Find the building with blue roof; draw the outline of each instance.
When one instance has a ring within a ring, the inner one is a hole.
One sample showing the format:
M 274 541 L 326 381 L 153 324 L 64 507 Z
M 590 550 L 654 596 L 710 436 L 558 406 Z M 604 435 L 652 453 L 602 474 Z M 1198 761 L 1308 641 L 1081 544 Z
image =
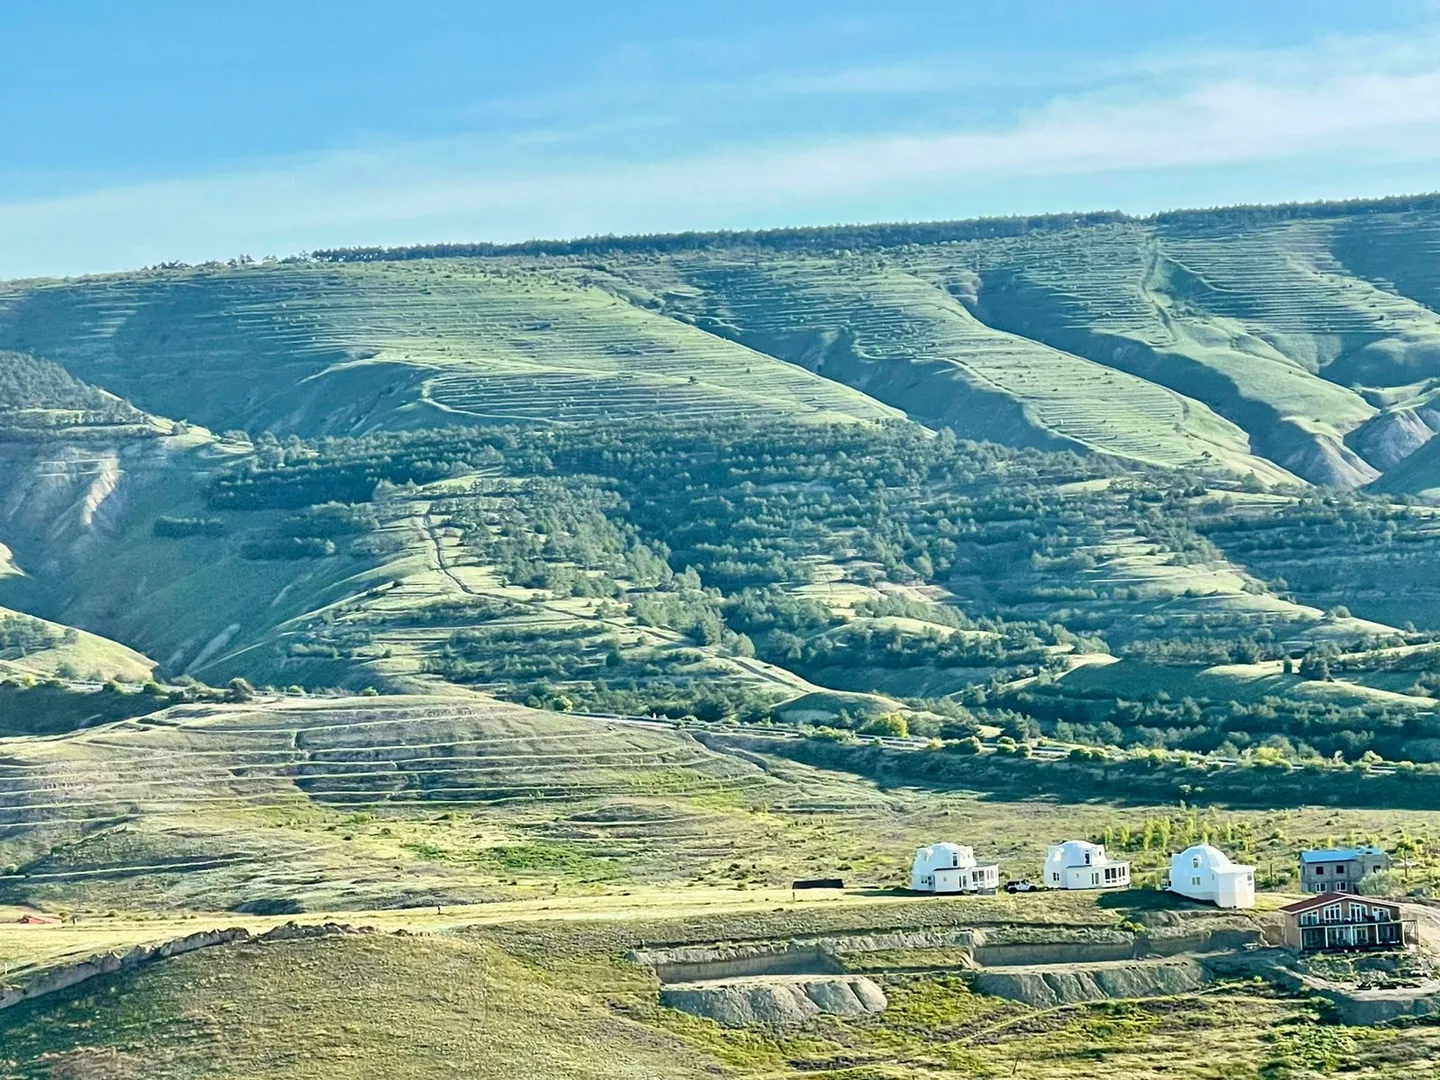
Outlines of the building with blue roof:
M 1357 847 L 1301 851 L 1300 862 L 1302 891 L 1309 893 L 1323 893 L 1328 892 L 1351 893 L 1358 891 L 1359 883 L 1370 874 L 1391 868 L 1391 858 L 1381 849 L 1372 845 Z

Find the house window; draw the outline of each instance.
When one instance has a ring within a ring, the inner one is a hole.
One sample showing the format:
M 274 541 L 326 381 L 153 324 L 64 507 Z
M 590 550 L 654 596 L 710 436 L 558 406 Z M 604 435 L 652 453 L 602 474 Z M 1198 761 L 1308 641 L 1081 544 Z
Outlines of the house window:
M 1197 876 L 1196 877 L 1192 877 L 1191 882 L 1192 886 L 1196 886 L 1197 887 L 1201 885 L 1201 878 Z
M 1341 905 L 1337 903 L 1325 906 L 1324 911 L 1324 918 L 1326 922 L 1336 922 L 1340 920 L 1341 916 Z
M 1315 865 L 1313 872 L 1316 876 L 1323 876 L 1325 872 L 1325 867 L 1322 865 Z
M 1052 874 L 1052 878 L 1054 882 L 1060 882 L 1060 873 L 1056 872 Z
M 1300 920 L 1301 926 L 1311 926 L 1319 924 L 1320 920 L 1319 912 L 1313 910 L 1302 913 Z
M 1342 876 L 1346 873 L 1345 867 L 1343 864 L 1336 866 L 1334 871 L 1337 876 Z
M 1349 886 L 1347 882 L 1337 882 L 1334 886 L 1334 891 L 1344 893 L 1349 891 Z
M 1393 913 L 1391 909 L 1377 906 L 1372 909 L 1374 920 L 1378 922 L 1387 922 L 1392 921 Z
M 1348 906 L 1349 918 L 1352 920 L 1363 920 L 1366 916 L 1366 909 L 1364 905 L 1359 903 L 1350 903 Z
M 1199 868 L 1201 861 L 1200 857 L 1197 856 L 1192 859 L 1192 868 Z

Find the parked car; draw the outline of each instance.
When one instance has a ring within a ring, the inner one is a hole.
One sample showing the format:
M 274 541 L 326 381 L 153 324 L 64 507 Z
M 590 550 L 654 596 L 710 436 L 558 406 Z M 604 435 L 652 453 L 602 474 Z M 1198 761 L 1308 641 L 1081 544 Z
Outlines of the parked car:
M 1008 893 L 1017 893 L 1035 891 L 1040 890 L 1040 886 L 1026 879 L 1019 879 L 1006 882 L 1004 886 L 1004 891 Z

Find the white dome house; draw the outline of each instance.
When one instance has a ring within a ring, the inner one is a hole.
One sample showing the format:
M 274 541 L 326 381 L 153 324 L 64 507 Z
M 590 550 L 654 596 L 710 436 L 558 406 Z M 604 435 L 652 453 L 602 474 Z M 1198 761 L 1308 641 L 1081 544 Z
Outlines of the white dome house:
M 1130 865 L 1128 861 L 1113 861 L 1109 859 L 1104 846 L 1080 840 L 1071 840 L 1049 846 L 1044 868 L 1043 884 L 1050 888 L 1078 890 L 1124 888 L 1130 885 Z
M 995 864 L 978 864 L 972 847 L 943 842 L 917 849 L 912 867 L 911 890 L 919 892 L 942 893 L 995 893 L 999 886 L 999 866 Z
M 1171 857 L 1169 890 L 1191 899 L 1210 902 L 1222 908 L 1252 908 L 1255 902 L 1254 866 L 1234 864 L 1224 852 L 1208 844 L 1198 844 Z

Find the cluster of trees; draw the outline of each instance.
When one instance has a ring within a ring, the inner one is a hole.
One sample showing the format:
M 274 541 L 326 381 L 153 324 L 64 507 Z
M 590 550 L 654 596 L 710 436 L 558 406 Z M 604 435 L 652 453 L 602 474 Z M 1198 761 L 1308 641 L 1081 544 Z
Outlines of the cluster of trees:
M 1045 674 L 1059 648 L 1100 652 L 1111 638 L 1125 654 L 1156 665 L 1199 665 L 1279 659 L 1300 625 L 1267 627 L 1241 613 L 1205 614 L 1178 605 L 1159 608 L 1116 587 L 1090 585 L 1106 536 L 1140 535 L 1177 564 L 1209 563 L 1244 550 L 1257 564 L 1311 535 L 1426 553 L 1433 540 L 1417 512 L 1364 495 L 1309 495 L 1279 512 L 1211 496 L 1206 487 L 1172 473 L 1124 466 L 1108 459 L 970 443 L 903 424 L 805 425 L 727 420 L 583 424 L 378 434 L 357 439 L 255 440 L 260 458 L 220 480 L 211 496 L 216 505 L 291 510 L 264 557 L 329 553 L 337 541 L 376 538 L 377 503 L 434 478 L 467 477 L 469 485 L 433 505 L 435 518 L 462 531 L 464 559 L 497 566 L 510 583 L 554 593 L 602 598 L 648 625 L 673 629 L 696 645 L 737 656 L 756 655 L 813 675 L 832 668 L 929 667 L 976 668 L 976 685 L 965 701 L 991 717 L 1024 716 L 1050 735 L 1097 744 L 1237 753 L 1261 749 L 1292 757 L 1397 753 L 1428 721 L 1400 711 L 1274 699 L 1256 704 L 1150 696 L 1138 701 L 1063 693 Z M 677 656 L 624 656 L 603 635 L 517 637 L 476 611 L 474 637 L 456 637 L 432 660 L 431 671 L 462 681 L 508 686 L 513 695 L 535 679 L 575 687 L 607 680 L 607 693 L 641 693 L 656 680 L 684 682 Z M 893 591 L 853 609 L 861 619 L 917 619 L 931 628 L 868 624 L 842 629 L 828 605 L 795 594 L 822 561 L 855 582 L 942 585 L 963 599 L 963 606 L 930 603 Z M 1302 678 L 1325 679 L 1353 662 L 1322 646 L 1287 662 Z M 1041 674 L 1032 687 L 1013 693 L 995 680 L 1001 674 Z M 1069 493 L 1076 481 L 1094 481 L 1081 500 Z M 1432 673 L 1417 669 L 1417 687 Z
M 935 627 L 912 631 L 896 626 L 863 625 L 843 633 L 802 640 L 792 635 L 773 634 L 766 649 L 804 671 L 836 667 L 889 667 L 987 668 L 1020 666 L 1037 669 L 1052 657 L 1053 635 L 1040 624 L 1005 624 L 1000 633 L 980 634 Z
M 1440 630 L 1440 621 L 1428 617 L 1440 595 L 1440 526 L 1426 510 L 1366 493 L 1305 491 L 1291 504 L 1246 511 L 1218 501 L 1200 503 L 1189 513 L 1195 527 L 1228 556 L 1244 565 L 1281 595 L 1295 595 L 1337 612 L 1349 609 L 1397 624 L 1412 618 L 1430 632 Z
M 872 250 L 910 245 L 1015 237 L 1034 232 L 1048 232 L 1128 222 L 1149 222 L 1190 228 L 1251 227 L 1277 221 L 1440 209 L 1440 196 L 1407 196 L 1376 199 L 1243 206 L 1163 212 L 1150 217 L 1133 217 L 1117 211 L 986 218 L 956 221 L 833 226 L 621 236 L 606 235 L 559 241 L 530 241 L 510 244 L 462 243 L 316 250 L 311 258 L 333 263 L 514 256 L 553 256 L 658 255 L 695 251 L 755 248 L 784 252 L 828 253 L 837 251 Z
M 54 648 L 63 644 L 74 644 L 78 638 L 77 631 L 70 627 L 60 631 L 43 621 L 32 617 L 17 613 L 0 616 L 0 659 L 13 659 Z
M 585 483 L 583 478 L 542 476 L 526 478 L 522 486 L 492 493 L 478 482 L 473 497 L 444 500 L 435 508 L 448 525 L 460 528 L 467 554 L 475 560 L 498 566 L 511 584 L 547 590 L 559 596 L 609 597 L 620 592 L 619 579 L 631 587 L 656 587 L 670 580 L 669 549 L 662 543 L 646 543 L 635 525 L 625 519 L 625 507 L 615 491 Z
M 761 723 L 771 719 L 773 707 L 787 696 L 782 690 L 731 681 L 699 682 L 671 677 L 658 677 L 624 686 L 601 678 L 592 683 L 557 686 L 542 681 L 518 688 L 517 699 L 534 707 L 549 708 L 562 698 L 572 710 L 639 716 L 659 716 L 682 721 Z
M 0 350 L 0 413 L 29 409 L 57 409 L 83 413 L 84 422 L 99 424 L 140 423 L 145 415 L 126 402 L 78 380 L 57 364 L 25 353 Z
M 1253 633 L 1243 633 L 1237 637 L 1189 636 L 1142 638 L 1128 642 L 1118 650 L 1123 656 L 1136 658 L 1155 665 L 1206 666 L 1231 663 L 1248 664 L 1289 656 L 1287 648 L 1275 638 L 1273 631 L 1263 628 Z
M 310 257 L 334 263 L 513 256 L 598 256 L 628 254 L 665 254 L 694 251 L 754 248 L 786 252 L 829 252 L 879 249 L 898 246 L 1020 236 L 1035 231 L 1057 231 L 1081 226 L 1134 220 L 1117 211 L 989 218 L 942 222 L 831 226 L 620 236 L 606 235 L 559 241 L 532 241 L 509 244 L 463 243 L 316 250 Z
M 580 623 L 560 627 L 521 625 L 482 626 L 453 632 L 439 653 L 426 658 L 425 670 L 457 683 L 520 684 L 541 680 L 564 681 L 601 677 L 608 668 L 617 668 L 624 662 L 617 644 L 605 632 Z
M 1031 716 L 1042 732 L 1059 740 L 1131 748 L 1168 748 L 1230 757 L 1265 748 L 1286 761 L 1329 759 L 1338 754 L 1346 760 L 1358 760 L 1369 751 L 1392 761 L 1405 758 L 1407 745 L 1416 740 L 1440 737 L 1440 715 L 1403 707 L 1386 705 L 1341 705 L 1326 701 L 1268 696 L 1257 702 L 1184 697 L 1175 701 L 1161 689 L 1138 700 L 1067 693 L 1061 684 L 1031 687 L 992 699 L 993 705 Z

